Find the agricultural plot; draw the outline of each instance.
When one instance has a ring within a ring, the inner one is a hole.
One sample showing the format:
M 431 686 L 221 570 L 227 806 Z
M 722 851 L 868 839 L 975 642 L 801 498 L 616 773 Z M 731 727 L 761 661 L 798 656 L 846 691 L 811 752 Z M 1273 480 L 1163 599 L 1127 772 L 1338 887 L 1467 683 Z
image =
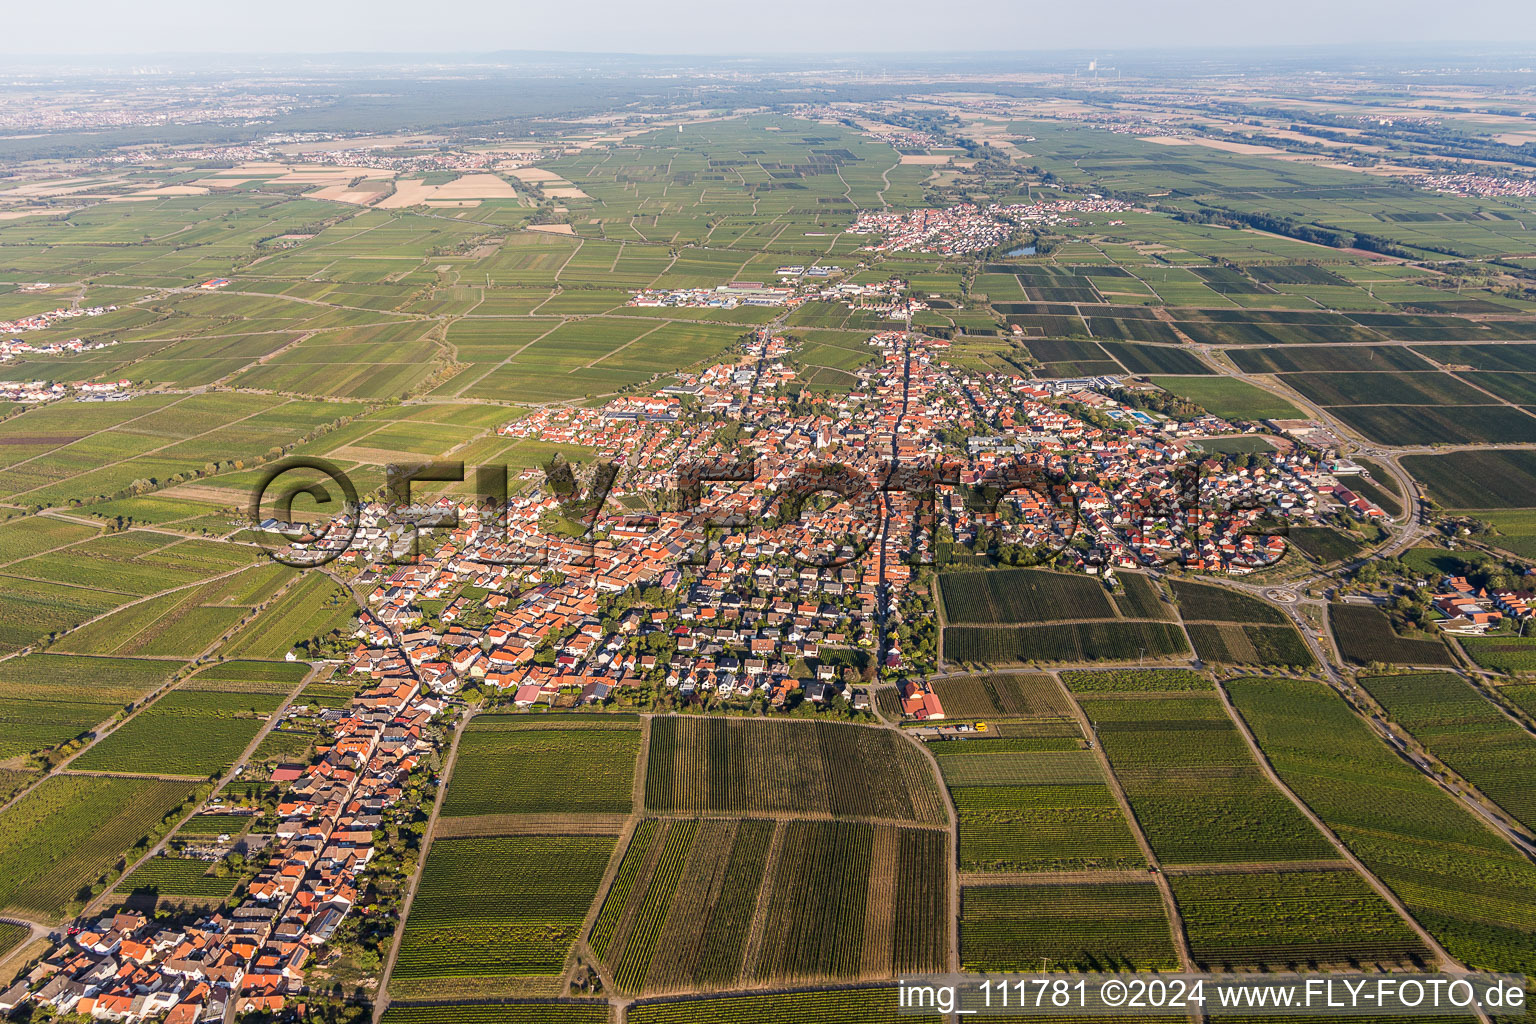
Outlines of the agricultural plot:
M 1211 691 L 1215 686 L 1209 677 L 1186 669 L 1110 669 L 1104 670 L 1062 672 L 1061 678 L 1069 690 L 1075 694 L 1112 693 L 1159 693 L 1189 691 Z
M 976 972 L 1037 972 L 1045 961 L 1053 968 L 1087 971 L 1132 971 L 1177 970 L 1179 962 L 1165 908 L 1155 883 L 1148 881 L 1068 884 L 974 885 L 961 889 L 961 969 Z
M 236 878 L 226 875 L 221 877 L 210 872 L 212 866 L 208 861 L 168 856 L 158 856 L 145 862 L 118 883 L 114 891 L 127 896 L 132 903 L 158 904 L 218 903 L 228 898 L 234 890 Z
M 1119 587 L 1114 593 L 1114 603 L 1121 617 L 1132 619 L 1173 620 L 1177 617 L 1175 606 L 1169 603 L 1149 577 L 1136 572 L 1122 572 L 1117 577 Z
M 1096 735 L 1154 851 L 1164 864 L 1259 863 L 1332 859 L 1337 851 L 1265 777 L 1217 697 L 1193 693 L 1181 696 L 1132 699 L 1104 696 L 1082 697 L 1078 701 L 1093 724 Z M 1208 826 L 1217 820 L 1223 824 L 1218 832 Z
M 523 813 L 629 813 L 641 735 L 638 720 L 612 722 L 597 716 L 567 716 L 574 720 L 553 728 L 538 728 L 542 720 L 513 716 L 481 716 L 471 722 L 460 738 L 452 778 L 441 812 L 444 817 Z
M 1054 680 L 1045 675 L 980 675 L 957 679 L 942 679 L 932 684 L 949 716 L 963 718 L 1017 717 L 1041 720 L 1071 720 L 1071 709 Z
M 594 951 L 607 961 L 622 992 L 696 991 L 749 982 L 797 982 L 891 976 L 907 971 L 934 970 L 943 963 L 945 833 L 938 830 L 835 822 L 710 819 L 645 821 L 639 826 L 598 915 L 590 941 Z M 760 937 L 753 924 L 760 916 L 764 925 Z M 818 886 L 815 876 L 835 881 Z
M 1032 662 L 1125 661 L 1144 658 L 1158 658 L 1189 653 L 1189 648 L 1183 632 L 1175 625 L 1161 622 L 1123 621 L 1112 620 L 1062 623 L 1015 627 L 993 626 L 949 626 L 944 629 L 945 656 L 947 660 L 972 664 L 999 665 Z
M 1458 639 L 1459 644 L 1478 666 L 1497 672 L 1513 674 L 1536 672 L 1536 637 L 1505 636 Z
M 607 1024 L 612 1018 L 612 1010 L 607 1002 L 547 1001 L 500 1001 L 493 1003 L 462 1003 L 440 1004 L 392 1001 L 382 1017 L 382 1024 L 439 1024 L 447 1015 L 460 1024 Z
M 192 688 L 186 684 L 151 703 L 73 762 L 80 769 L 124 773 L 205 776 L 226 771 L 253 740 L 267 718 L 281 706 L 284 698 L 275 694 Z M 167 737 L 179 737 L 179 742 L 167 743 Z
M 1364 547 L 1360 540 L 1338 530 L 1328 527 L 1291 527 L 1286 537 L 1287 543 L 1325 565 L 1342 561 L 1359 553 Z M 1356 481 L 1351 483 L 1351 489 L 1380 505 L 1381 491 L 1362 481 Z M 1388 509 L 1382 504 L 1383 511 Z
M 1529 829 L 1536 824 L 1536 737 L 1504 713 L 1463 678 L 1450 673 L 1369 676 L 1359 680 L 1388 714 L 1435 756 L 1475 786 Z
M 652 719 L 645 785 L 645 804 L 648 810 L 756 814 L 777 813 L 844 818 L 866 817 L 939 823 L 946 817 L 937 783 L 926 760 L 911 745 L 889 730 L 819 721 L 813 722 L 659 716 Z
M 614 835 L 520 835 L 436 840 L 432 845 L 404 932 L 393 977 L 404 994 L 454 988 L 431 983 L 473 979 L 490 988 L 509 987 L 509 980 L 559 976 L 615 847 Z
M 1305 671 L 1317 663 L 1295 628 L 1288 624 L 1276 626 L 1198 623 L 1186 623 L 1186 630 L 1198 658 L 1204 663 L 1285 667 L 1297 672 Z
M 1333 418 L 1370 440 L 1385 445 L 1406 446 L 1466 443 L 1464 444 L 1536 443 L 1536 417 L 1515 407 L 1488 404 L 1484 405 L 1402 407 L 1377 405 L 1337 406 L 1328 409 Z M 1407 456 L 1406 461 L 1436 456 Z
M 1223 376 L 1168 376 L 1152 378 L 1153 382 L 1173 394 L 1191 401 L 1217 416 L 1227 420 L 1247 422 L 1268 419 L 1302 418 L 1303 413 L 1288 401 L 1245 381 Z
M 629 1006 L 626 1018 L 634 1024 L 803 1024 L 808 1021 L 847 1021 L 851 1024 L 937 1024 L 944 1019 L 941 1015 L 898 1011 L 899 997 L 894 988 L 862 987 L 854 989 L 762 993 L 657 1002 L 636 1002 Z
M 1352 869 L 1253 873 L 1171 874 L 1169 878 L 1197 969 L 1217 971 L 1254 970 L 1313 970 L 1329 965 L 1374 968 L 1427 967 L 1429 952 L 1410 927 L 1370 885 Z
M 1227 588 L 1175 578 L 1172 582 L 1175 601 L 1184 619 L 1194 621 L 1279 625 L 1287 623 L 1285 615 L 1275 607 L 1255 597 Z
M 939 578 L 946 622 L 954 623 L 1023 623 L 1115 618 L 1115 612 L 1099 582 L 1086 576 L 1033 569 L 1009 569 L 980 572 L 944 573 Z
M 1476 969 L 1536 972 L 1536 868 L 1464 807 L 1382 743 L 1333 691 L 1323 684 L 1299 680 L 1237 679 L 1226 684 L 1233 700 L 1281 778 L 1397 896 L 1414 916 L 1454 956 Z
M 64 743 L 111 719 L 124 705 L 139 699 L 165 682 L 181 665 L 175 661 L 81 658 L 52 654 L 35 654 L 0 662 L 0 758 L 8 758 Z
M 169 826 L 166 820 L 192 793 L 191 783 L 165 780 L 80 776 L 53 776 L 0 814 L 0 909 L 51 920 L 59 918 L 86 893 L 98 892 L 115 877 L 125 856 L 156 829 Z
M 937 745 L 956 748 L 938 757 L 941 771 L 956 808 L 959 837 L 959 864 L 963 871 L 1077 871 L 1101 869 L 1135 869 L 1146 865 L 1142 853 L 1093 752 L 1085 750 L 1015 750 L 1016 741 L 1003 739 Z
M 227 657 L 280 659 L 300 642 L 344 626 L 357 615 L 357 608 L 347 590 L 322 573 L 306 573 L 276 601 L 232 637 L 221 649 Z
M 1458 509 L 1530 508 L 1536 500 L 1536 451 L 1510 449 L 1458 453 L 1447 455 L 1413 455 L 1403 457 L 1402 464 L 1414 478 L 1424 485 L 1431 498 L 1444 507 Z
M 1329 604 L 1329 622 L 1341 655 L 1355 665 L 1387 664 L 1432 666 L 1451 666 L 1453 662 L 1450 652 L 1440 640 L 1433 638 L 1423 639 L 1404 637 L 1395 631 L 1387 615 L 1373 605 Z

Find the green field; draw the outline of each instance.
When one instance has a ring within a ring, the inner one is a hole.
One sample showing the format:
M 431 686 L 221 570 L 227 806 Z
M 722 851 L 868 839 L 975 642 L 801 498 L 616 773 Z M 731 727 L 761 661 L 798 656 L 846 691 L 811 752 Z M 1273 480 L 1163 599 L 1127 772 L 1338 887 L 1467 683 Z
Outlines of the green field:
M 506 813 L 571 812 L 600 812 L 629 813 L 641 733 L 637 722 L 616 728 L 599 718 L 589 728 L 503 728 L 482 720 L 472 721 L 460 738 L 452 779 L 441 813 L 447 817 Z M 537 719 L 518 724 L 536 725 Z
M 1447 673 L 1363 677 L 1361 683 L 1395 721 L 1437 757 L 1530 829 L 1536 822 L 1536 738 L 1461 677 Z
M 614 835 L 520 835 L 503 837 L 440 839 L 432 845 L 403 937 L 394 977 L 428 991 L 427 982 L 450 979 L 498 979 L 559 974 L 615 847 Z
M 1301 861 L 1334 858 L 1337 853 L 1281 792 L 1268 781 L 1217 697 L 1194 692 L 1183 695 L 1134 699 L 1103 695 L 1078 698 L 1153 850 L 1165 864 L 1192 864 Z M 1208 825 L 1215 820 L 1223 823 L 1216 833 Z
M 1399 898 L 1424 927 L 1455 956 L 1474 968 L 1536 973 L 1536 868 L 1462 806 L 1382 743 L 1333 691 L 1318 682 L 1238 679 L 1227 683 L 1232 698 L 1282 779 Z
M 193 791 L 190 783 L 165 780 L 78 776 L 51 777 L 0 814 L 0 909 L 56 920 L 85 896 L 98 891 L 117 876 L 125 857 L 163 822 Z
M 644 792 L 646 809 L 659 811 L 829 814 L 838 818 L 874 817 L 921 822 L 942 822 L 944 813 L 939 787 L 926 760 L 905 741 L 888 730 L 832 723 L 659 716 L 652 719 Z

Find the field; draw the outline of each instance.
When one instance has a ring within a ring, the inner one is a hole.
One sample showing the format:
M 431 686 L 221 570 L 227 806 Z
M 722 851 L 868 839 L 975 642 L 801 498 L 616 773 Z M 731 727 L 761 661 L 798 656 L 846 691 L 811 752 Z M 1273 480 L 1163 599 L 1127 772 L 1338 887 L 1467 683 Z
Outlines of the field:
M 1536 868 L 1457 802 L 1378 740 L 1334 692 L 1318 682 L 1237 679 L 1226 684 L 1233 700 L 1282 779 L 1399 898 L 1420 923 L 1455 956 L 1473 968 L 1536 973 Z
M 131 901 L 146 900 L 150 903 L 216 903 L 230 896 L 235 886 L 235 877 L 219 877 L 208 872 L 212 865 L 205 861 L 165 856 L 158 856 L 147 861 L 129 875 L 119 880 L 114 892 L 129 896 Z
M 460 738 L 452 779 L 441 813 L 446 817 L 517 813 L 558 812 L 562 813 L 607 812 L 626 814 L 630 811 L 641 730 L 637 721 L 615 722 L 589 715 L 555 728 L 539 728 L 540 720 L 513 716 L 479 716 L 468 725 Z
M 1420 639 L 1401 636 L 1394 629 L 1386 614 L 1371 605 L 1329 604 L 1329 621 L 1340 652 L 1346 660 L 1361 666 L 1377 663 L 1432 666 L 1453 664 L 1450 653 L 1438 639 Z
M 939 576 L 946 621 L 950 623 L 1031 623 L 1115 618 L 1115 612 L 1101 584 L 1088 576 L 1056 573 L 1032 569 L 1013 569 L 982 572 L 949 573 Z
M 1043 963 L 1056 970 L 1105 971 L 1177 970 L 1178 962 L 1167 916 L 1155 883 L 1141 882 L 965 886 L 961 895 L 961 967 L 969 972 L 1027 972 L 1040 970 Z
M 591 946 L 610 966 L 623 992 L 699 991 L 749 983 L 791 983 L 833 979 L 881 978 L 942 968 L 948 843 L 942 830 L 824 821 L 705 818 L 643 821 L 637 830 L 593 927 Z
M 84 658 L 51 654 L 33 654 L 0 662 L 0 757 L 7 758 L 65 742 L 112 718 L 126 704 L 137 700 L 162 685 L 181 664 L 174 661 L 157 661 L 110 658 Z
M 1086 695 L 1078 699 L 1155 853 L 1164 864 L 1252 863 L 1333 859 L 1337 851 L 1264 776 L 1217 697 L 1192 693 L 1180 696 L 1133 698 Z M 1212 821 L 1223 822 L 1219 832 L 1209 829 Z
M 1267 624 L 1285 624 L 1287 620 L 1284 614 L 1273 606 L 1255 597 L 1228 588 L 1176 579 L 1172 583 L 1176 603 L 1185 621 L 1196 621 Z
M 1411 455 L 1403 457 L 1402 464 L 1426 489 L 1431 498 L 1446 508 L 1492 509 L 1497 508 L 1531 508 L 1536 494 L 1536 452 L 1525 450 L 1491 450 L 1476 452 L 1460 452 L 1453 455 Z
M 1125 621 L 1090 621 L 1014 627 L 951 626 L 944 629 L 945 657 L 949 660 L 964 663 L 998 665 L 1030 662 L 1127 661 L 1144 657 L 1153 659 L 1187 653 L 1189 648 L 1182 632 L 1176 626 L 1159 622 Z
M 448 1016 L 463 1024 L 607 1024 L 612 1018 L 611 1007 L 605 1002 L 566 1002 L 540 1001 L 439 1004 L 391 1001 L 382 1018 L 388 1024 L 436 1024 Z
M 638 1002 L 630 1005 L 627 1019 L 635 1024 L 801 1024 L 808 1021 L 847 1021 L 859 1024 L 903 1024 L 910 1021 L 920 1024 L 937 1024 L 943 1017 L 898 1010 L 898 993 L 893 988 L 863 987 L 854 989 L 780 992 L 656 1002 Z
M 1278 626 L 1190 623 L 1185 628 L 1201 662 L 1240 665 L 1277 666 L 1301 672 L 1315 666 L 1315 660 L 1294 627 L 1288 624 Z
M 957 679 L 944 679 L 932 683 L 934 692 L 939 696 L 947 715 L 964 718 L 1019 717 L 1044 720 L 1064 720 L 1070 718 L 1070 707 L 1053 679 L 1045 675 L 1006 674 L 1002 675 L 980 675 Z
M 0 815 L 0 909 L 50 919 L 60 918 L 81 896 L 99 891 L 121 871 L 126 856 L 190 795 L 193 787 L 187 782 L 83 776 L 56 776 L 45 781 Z
M 956 808 L 959 837 L 959 866 L 969 872 L 1133 869 L 1145 866 L 1145 859 L 1092 751 L 1015 749 L 1016 741 L 1001 739 L 934 744 L 944 778 Z
M 1393 719 L 1442 762 L 1461 775 L 1529 829 L 1536 824 L 1536 737 L 1511 719 L 1461 677 L 1448 673 L 1364 677 L 1361 683 Z
M 222 653 L 229 657 L 280 659 L 298 643 L 341 627 L 356 616 L 358 610 L 349 593 L 322 573 L 304 573 L 295 584 L 222 647 Z
M 1401 967 L 1429 965 L 1427 950 L 1406 922 L 1353 870 L 1168 876 L 1197 968 L 1204 970 L 1313 970 L 1326 965 Z
M 157 699 L 75 760 L 72 766 L 86 770 L 204 777 L 227 770 L 256 735 L 266 719 L 283 704 L 281 695 L 200 688 L 220 684 L 199 680 L 194 684 L 185 684 Z M 174 744 L 166 741 L 172 736 L 179 738 Z
M 658 716 L 652 719 L 645 788 L 645 807 L 654 811 L 701 812 L 879 818 L 917 822 L 942 822 L 944 811 L 937 782 L 921 754 L 889 730 L 831 723 Z
M 1295 405 L 1269 392 L 1240 380 L 1217 376 L 1197 376 L 1193 377 L 1154 377 L 1154 382 L 1168 391 L 1193 402 L 1219 417 L 1232 421 L 1254 421 L 1266 419 L 1302 418 L 1302 413 Z
M 404 984 L 401 992 L 433 991 L 435 982 L 457 979 L 497 980 L 559 975 L 615 848 L 615 835 L 548 835 L 441 839 L 433 842 L 405 930 L 393 978 Z
M 1214 685 L 1209 677 L 1184 669 L 1152 669 L 1148 670 L 1110 669 L 1106 670 L 1062 672 L 1062 679 L 1070 691 L 1081 694 L 1131 692 L 1167 692 L 1212 690 Z
M 1478 666 L 1494 671 L 1509 674 L 1531 673 L 1536 670 L 1536 637 L 1503 636 L 1476 638 L 1459 638 L 1458 642 Z

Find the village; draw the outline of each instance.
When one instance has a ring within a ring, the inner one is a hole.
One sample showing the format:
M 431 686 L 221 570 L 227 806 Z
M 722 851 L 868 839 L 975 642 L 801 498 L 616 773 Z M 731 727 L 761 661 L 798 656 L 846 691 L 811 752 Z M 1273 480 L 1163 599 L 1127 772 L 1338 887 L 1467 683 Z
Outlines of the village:
M 307 965 L 359 902 L 359 874 L 368 868 L 384 815 L 401 801 L 406 783 L 424 753 L 435 746 L 427 725 L 442 709 L 441 701 L 425 695 L 389 631 L 363 616 L 358 631 L 361 636 L 345 670 L 363 686 L 351 704 L 326 716 L 330 735 L 312 764 L 280 766 L 271 780 L 284 786 L 267 860 L 236 903 L 172 922 L 127 909 L 78 921 L 64 940 L 0 997 L 0 1014 L 30 1002 L 63 1013 L 120 1021 L 162 1019 L 168 1024 L 231 1020 L 238 1014 L 278 1012 L 302 1000 Z
M 1285 540 L 1256 528 L 1261 520 L 1371 522 L 1385 514 L 1332 475 L 1335 461 L 1297 446 L 1242 467 L 1207 460 L 1198 440 L 1238 429 L 1208 414 L 1181 423 L 1118 403 L 1118 378 L 1045 381 L 956 369 L 945 358 L 950 343 L 897 330 L 873 336 L 882 358 L 860 373 L 860 387 L 802 408 L 789 340 L 763 331 L 735 359 L 683 377 L 652 396 L 621 397 L 600 408 L 547 407 L 501 428 L 502 435 L 590 449 L 619 472 L 601 507 L 572 514 L 545 482 L 547 469 L 525 469 L 502 522 L 472 501 L 442 498 L 400 510 L 371 502 L 304 552 L 366 561 L 357 581 L 378 621 L 403 632 L 404 653 L 428 690 L 448 696 L 470 686 L 511 695 L 518 706 L 605 698 L 628 687 L 656 688 L 686 702 L 701 694 L 786 708 L 801 700 L 858 699 L 854 684 L 876 669 L 918 676 L 932 668 L 932 652 L 907 651 L 886 624 L 905 602 L 931 600 L 923 575 L 948 549 L 1002 543 L 1046 553 L 1058 568 L 1091 574 L 1174 565 L 1241 576 L 1274 564 L 1286 553 Z M 462 596 L 451 601 L 433 629 L 418 602 L 449 597 L 465 587 L 487 595 L 478 607 Z M 978 510 L 970 497 L 990 486 L 1003 494 L 993 508 Z M 1111 427 L 1093 426 L 1071 410 L 1115 413 Z M 836 502 L 791 501 L 813 492 Z
M 911 252 L 961 255 L 985 251 L 1013 241 L 1021 225 L 1061 226 L 1078 223 L 1070 214 L 1081 212 L 1125 212 L 1134 209 L 1133 205 L 1096 195 L 1079 198 L 1019 204 L 989 204 L 984 207 L 962 203 L 942 209 L 925 209 L 902 213 L 883 211 L 865 211 L 858 216 L 849 233 L 879 235 L 881 241 L 862 247 L 868 252 Z

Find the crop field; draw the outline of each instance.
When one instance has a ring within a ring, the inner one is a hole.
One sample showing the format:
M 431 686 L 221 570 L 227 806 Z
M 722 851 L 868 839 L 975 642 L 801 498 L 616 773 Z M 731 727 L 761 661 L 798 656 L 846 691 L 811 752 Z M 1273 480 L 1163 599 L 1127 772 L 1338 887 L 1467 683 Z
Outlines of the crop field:
M 947 626 L 944 631 L 945 656 L 949 660 L 965 663 L 997 665 L 1031 662 L 1126 661 L 1143 657 L 1156 658 L 1187 653 L 1189 649 L 1183 633 L 1176 625 L 1159 622 L 1113 620 L 1105 621 L 1071 622 L 1029 626 Z
M 940 768 L 956 808 L 959 837 L 959 865 L 964 871 L 1070 871 L 1141 868 L 1146 863 L 1127 821 L 1109 786 L 1096 756 L 1090 750 L 1016 750 L 1017 741 L 1005 739 L 936 744 L 956 749 L 939 757 Z
M 1393 629 L 1391 621 L 1384 612 L 1370 605 L 1329 604 L 1329 619 L 1334 637 L 1344 658 L 1357 665 L 1369 665 L 1373 663 L 1432 666 L 1453 664 L 1450 652 L 1438 639 L 1405 638 Z
M 850 1024 L 938 1024 L 945 1018 L 936 1014 L 931 1015 L 898 1010 L 898 992 L 893 988 L 862 987 L 851 989 L 762 993 L 654 1002 L 636 1002 L 629 1006 L 626 1018 L 634 1024 L 803 1024 L 808 1021 L 846 1021 Z
M 179 662 L 102 658 L 82 658 L 52 654 L 33 654 L 0 662 L 0 758 L 7 758 L 67 742 L 113 717 L 125 704 L 135 701 L 165 682 L 181 666 Z
M 1074 694 L 1209 691 L 1215 686 L 1209 677 L 1186 669 L 1110 669 L 1106 670 L 1062 672 L 1061 678 L 1069 690 Z
M 202 860 L 164 856 L 158 856 L 145 862 L 130 874 L 119 881 L 114 891 L 137 898 L 153 898 L 152 902 L 177 903 L 217 903 L 230 896 L 235 886 L 235 878 L 229 876 L 219 877 L 209 873 L 212 864 Z
M 1104 696 L 1078 698 L 1151 846 L 1165 864 L 1248 863 L 1332 859 L 1337 852 L 1280 791 L 1265 778 L 1219 699 L 1195 693 L 1180 696 L 1132 699 Z M 1208 828 L 1214 820 L 1223 822 L 1219 833 Z
M 659 716 L 652 719 L 645 785 L 645 804 L 648 810 L 755 814 L 786 813 L 809 816 L 872 817 L 921 822 L 941 822 L 945 816 L 938 784 L 926 760 L 906 742 L 888 730 L 833 723 Z
M 1360 541 L 1341 531 L 1327 527 L 1291 527 L 1286 536 L 1286 543 L 1325 565 L 1345 560 L 1359 553 L 1363 546 Z M 1351 490 L 1381 506 L 1384 511 L 1400 512 L 1401 507 L 1391 500 L 1390 496 L 1363 480 L 1351 481 Z
M 1496 636 L 1477 638 L 1459 638 L 1458 641 L 1463 649 L 1480 667 L 1507 674 L 1521 674 L 1536 671 L 1536 637 Z
M 447 1015 L 461 1024 L 607 1024 L 612 1018 L 611 1008 L 607 1002 L 501 1001 L 490 1003 L 449 1003 L 439 1004 L 391 1001 L 382 1018 L 383 1024 L 439 1024 Z
M 188 819 L 178 830 L 177 835 L 181 837 L 192 836 L 216 836 L 224 834 L 237 835 L 244 833 L 257 819 L 251 814 L 219 813 L 199 813 Z
M 1176 618 L 1175 606 L 1169 603 L 1149 577 L 1138 573 L 1126 572 L 1118 575 L 1119 587 L 1114 594 L 1114 602 L 1121 617 L 1133 619 L 1172 620 Z
M 0 909 L 47 919 L 61 918 L 76 900 L 115 877 L 132 849 L 160 825 L 193 792 L 191 783 L 164 780 L 82 776 L 53 776 L 0 814 Z
M 1033 569 L 1012 569 L 981 572 L 940 574 L 940 586 L 946 621 L 953 623 L 1030 623 L 1115 618 L 1115 612 L 1101 584 L 1092 578 Z
M 1188 623 L 1185 628 L 1201 662 L 1240 665 L 1255 665 L 1285 667 L 1300 672 L 1315 666 L 1315 660 L 1294 627 L 1288 624 L 1275 626 L 1195 623 Z
M 1536 501 L 1536 451 L 1512 449 L 1456 453 L 1451 455 L 1410 455 L 1403 458 L 1403 466 L 1425 487 L 1432 498 L 1444 507 L 1459 509 L 1530 508 Z
M 1475 968 L 1536 973 L 1536 869 L 1470 811 L 1393 752 L 1325 685 L 1306 680 L 1236 679 L 1227 684 L 1234 702 L 1282 779 L 1397 896 L 1420 923 L 1457 958 Z
M 227 657 L 280 659 L 298 642 L 343 626 L 357 615 L 357 608 L 346 590 L 321 573 L 308 573 L 232 638 L 221 650 Z
M 461 736 L 452 777 L 441 813 L 446 817 L 510 813 L 630 812 L 640 739 L 639 722 L 627 722 L 620 728 L 598 719 L 589 728 L 531 728 L 501 729 L 472 721 Z
M 1449 673 L 1369 676 L 1359 681 L 1393 719 L 1439 759 L 1528 828 L 1536 824 L 1536 737 L 1508 716 L 1460 676 Z
M 1155 383 L 1169 392 L 1189 400 L 1221 418 L 1236 421 L 1254 421 L 1266 419 L 1300 418 L 1303 414 L 1289 401 L 1244 381 L 1222 376 L 1168 376 L 1152 378 Z
M 707 818 L 700 820 L 645 820 L 637 829 L 595 923 L 590 941 L 594 951 L 610 965 L 620 989 L 626 992 L 699 991 L 747 983 L 873 978 L 940 968 L 946 908 L 944 874 L 948 845 L 943 831 L 856 823 Z M 752 922 L 762 919 L 760 938 Z
M 1176 579 L 1172 583 L 1176 603 L 1184 619 L 1190 621 L 1272 624 L 1283 624 L 1287 622 L 1285 615 L 1272 605 L 1255 597 L 1224 587 Z
M 394 976 L 414 988 L 432 988 L 418 983 L 448 979 L 501 979 L 560 974 L 616 845 L 613 835 L 521 835 L 437 840 L 432 845 L 406 925 Z
M 1482 405 L 1404 407 L 1392 405 L 1363 405 L 1330 407 L 1329 412 L 1334 418 L 1371 441 L 1386 445 L 1405 446 L 1464 443 L 1469 444 L 1536 443 L 1536 417 L 1514 407 L 1488 404 Z M 1435 456 L 1404 456 L 1410 472 L 1416 475 L 1415 460 L 1439 458 Z
M 188 688 L 184 686 L 162 696 L 72 762 L 79 769 L 128 773 L 203 776 L 227 770 L 259 731 L 265 719 L 282 706 L 282 696 L 261 693 Z M 181 737 L 178 743 L 166 743 L 167 736 Z
M 1057 970 L 1106 971 L 1177 970 L 1178 963 L 1168 918 L 1156 885 L 1151 882 L 1108 882 L 1073 884 L 969 885 L 961 890 L 961 968 L 973 972 L 1027 972 L 1040 970 L 1042 962 Z
M 1428 966 L 1428 951 L 1409 926 L 1353 869 L 1200 875 L 1172 874 L 1169 878 L 1197 969 L 1217 971 L 1254 970 L 1312 970 L 1329 965 L 1376 967 Z
M 947 715 L 964 718 L 1017 717 L 1045 720 L 1070 720 L 1070 708 L 1056 681 L 1045 675 L 1007 674 L 1003 675 L 980 675 L 957 679 L 943 679 L 933 683 L 933 688 L 940 698 Z

